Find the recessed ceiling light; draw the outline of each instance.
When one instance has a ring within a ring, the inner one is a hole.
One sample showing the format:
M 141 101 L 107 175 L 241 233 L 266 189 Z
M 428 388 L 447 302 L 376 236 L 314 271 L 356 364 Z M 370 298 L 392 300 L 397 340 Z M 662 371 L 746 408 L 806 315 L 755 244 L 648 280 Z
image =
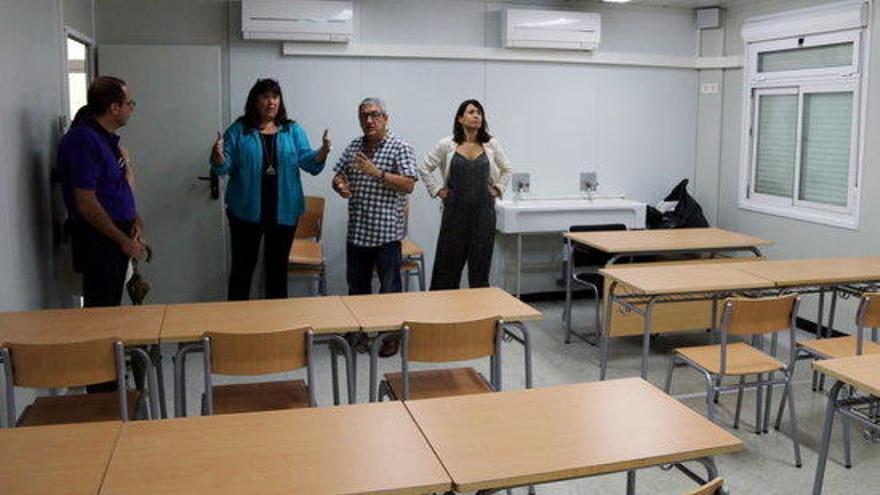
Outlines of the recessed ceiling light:
M 608 3 L 628 3 L 632 0 L 602 0 L 603 2 Z

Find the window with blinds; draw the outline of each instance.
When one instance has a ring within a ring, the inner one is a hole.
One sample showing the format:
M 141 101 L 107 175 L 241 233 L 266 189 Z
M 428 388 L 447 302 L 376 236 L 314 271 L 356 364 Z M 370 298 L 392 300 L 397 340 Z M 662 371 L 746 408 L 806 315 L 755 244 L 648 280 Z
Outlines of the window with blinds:
M 847 227 L 856 227 L 858 222 L 858 174 L 861 121 L 860 29 L 850 31 L 752 43 L 748 45 L 746 94 L 749 98 L 743 163 L 746 185 L 740 198 L 740 205 L 754 210 Z

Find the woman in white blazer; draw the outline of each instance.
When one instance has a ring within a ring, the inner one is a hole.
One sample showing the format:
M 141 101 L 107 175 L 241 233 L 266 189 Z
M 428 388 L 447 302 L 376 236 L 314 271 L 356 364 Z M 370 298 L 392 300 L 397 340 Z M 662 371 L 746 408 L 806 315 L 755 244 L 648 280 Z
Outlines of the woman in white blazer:
M 443 200 L 443 211 L 430 290 L 458 289 L 463 268 L 467 263 L 469 287 L 488 287 L 494 239 L 495 221 L 495 199 L 502 195 L 509 183 L 511 167 L 497 140 L 489 134 L 483 108 L 478 100 L 465 100 L 458 108 L 453 123 L 453 135 L 441 139 L 432 151 L 428 153 L 419 169 L 421 177 L 431 196 Z M 440 177 L 439 182 L 434 174 L 438 168 Z

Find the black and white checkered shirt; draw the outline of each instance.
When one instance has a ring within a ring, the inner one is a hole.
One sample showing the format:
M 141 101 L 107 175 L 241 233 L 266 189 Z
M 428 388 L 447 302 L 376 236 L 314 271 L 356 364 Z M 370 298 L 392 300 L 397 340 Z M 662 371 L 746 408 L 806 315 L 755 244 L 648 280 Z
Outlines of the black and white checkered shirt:
M 390 242 L 402 240 L 405 236 L 405 212 L 406 194 L 394 190 L 385 185 L 382 179 L 365 174 L 354 166 L 354 155 L 363 150 L 363 136 L 353 140 L 344 151 L 334 168 L 335 174 L 344 174 L 347 178 L 353 195 L 348 201 L 349 212 L 347 241 L 358 246 L 367 247 L 376 247 Z M 407 143 L 389 131 L 385 137 L 377 146 L 371 159 L 377 168 L 388 173 L 410 177 L 417 180 L 417 173 L 414 149 Z

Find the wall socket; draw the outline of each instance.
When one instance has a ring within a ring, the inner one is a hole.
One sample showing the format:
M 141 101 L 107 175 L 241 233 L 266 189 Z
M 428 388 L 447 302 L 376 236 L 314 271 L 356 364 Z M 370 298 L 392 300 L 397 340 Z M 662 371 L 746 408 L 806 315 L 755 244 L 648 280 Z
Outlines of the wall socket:
M 512 179 L 513 191 L 517 193 L 528 193 L 530 190 L 530 173 L 512 173 Z
M 597 172 L 581 172 L 580 175 L 580 192 L 595 192 L 598 188 Z

